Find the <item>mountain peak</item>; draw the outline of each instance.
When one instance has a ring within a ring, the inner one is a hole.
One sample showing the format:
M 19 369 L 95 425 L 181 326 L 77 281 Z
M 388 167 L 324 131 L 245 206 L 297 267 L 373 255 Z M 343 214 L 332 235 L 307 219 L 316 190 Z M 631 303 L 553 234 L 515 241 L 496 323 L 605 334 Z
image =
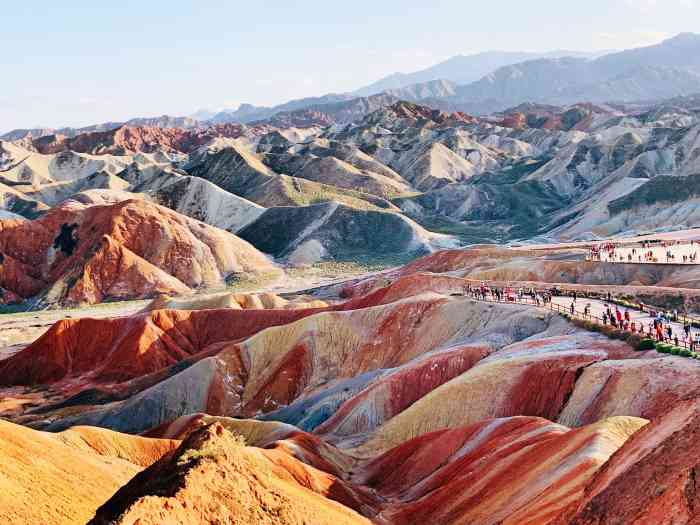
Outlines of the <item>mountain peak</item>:
M 676 44 L 680 44 L 684 45 L 689 44 L 700 44 L 700 34 L 689 32 L 682 32 L 661 42 L 661 45 Z

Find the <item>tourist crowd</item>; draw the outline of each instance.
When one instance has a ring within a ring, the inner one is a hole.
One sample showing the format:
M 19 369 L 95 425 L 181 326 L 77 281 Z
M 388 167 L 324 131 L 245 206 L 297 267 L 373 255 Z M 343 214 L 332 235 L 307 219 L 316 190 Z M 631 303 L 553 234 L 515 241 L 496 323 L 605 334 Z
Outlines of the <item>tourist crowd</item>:
M 694 264 L 698 262 L 697 253 L 698 244 L 692 240 L 690 242 L 672 241 L 645 241 L 634 244 L 628 244 L 605 242 L 591 247 L 586 259 L 590 261 L 621 263 L 671 263 Z
M 614 303 L 612 295 L 609 291 L 603 299 L 604 309 L 602 315 L 602 322 L 604 326 L 609 326 L 660 341 L 673 343 L 677 346 L 683 345 L 691 350 L 700 349 L 700 332 L 693 332 L 693 326 L 687 318 L 680 318 L 678 311 L 668 312 L 649 311 L 649 318 L 645 319 L 633 318 L 630 309 L 620 307 Z M 538 306 L 546 306 L 552 303 L 552 298 L 565 295 L 562 291 L 555 287 L 544 290 L 539 290 L 532 288 L 504 286 L 500 287 L 492 287 L 483 282 L 479 286 L 465 285 L 464 294 L 473 298 L 487 301 L 520 303 L 525 302 Z M 578 315 L 586 319 L 594 319 L 591 302 L 586 302 L 582 311 L 576 311 L 577 300 L 581 299 L 579 292 L 571 291 L 566 296 L 572 298 L 567 309 L 572 316 Z

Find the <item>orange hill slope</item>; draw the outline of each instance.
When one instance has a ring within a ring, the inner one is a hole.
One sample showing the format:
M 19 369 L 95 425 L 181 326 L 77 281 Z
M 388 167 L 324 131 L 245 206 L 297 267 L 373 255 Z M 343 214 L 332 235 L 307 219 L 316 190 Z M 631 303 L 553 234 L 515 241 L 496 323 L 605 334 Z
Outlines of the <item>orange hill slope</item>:
M 178 445 L 177 441 L 142 438 L 100 429 L 80 427 L 57 434 L 39 432 L 0 420 L 0 522 L 20 525 L 84 523 L 93 515 L 97 507 L 110 498 L 115 491 L 143 468 L 148 466 Z
M 102 301 L 148 297 L 161 293 L 182 294 L 194 289 L 222 285 L 228 275 L 279 271 L 268 259 L 251 245 L 232 234 L 186 217 L 168 209 L 142 200 L 127 200 L 115 204 L 87 206 L 69 199 L 34 221 L 14 220 L 0 221 L 0 286 L 24 298 L 40 295 L 46 303 L 98 303 Z
M 369 524 L 369 520 L 334 499 L 343 500 L 350 504 L 353 500 L 350 489 L 344 488 L 337 478 L 285 455 L 274 462 L 274 453 L 246 446 L 219 423 L 215 423 L 189 436 L 173 455 L 166 457 L 136 477 L 116 493 L 114 497 L 99 509 L 91 524 L 106 524 L 110 523 L 152 525 L 165 523 L 202 524 L 206 523 L 285 524 L 307 523 L 336 525 Z
M 490 420 L 452 430 L 431 433 L 409 441 L 372 460 L 359 462 L 319 443 L 318 439 L 303 433 L 294 434 L 263 449 L 247 446 L 227 430 L 224 422 L 215 422 L 196 431 L 174 452 L 135 477 L 98 510 L 91 524 L 126 523 L 152 524 L 165 522 L 193 524 L 219 522 L 262 524 L 283 523 L 370 523 L 412 523 L 547 524 L 560 516 L 563 510 L 581 500 L 585 487 L 595 473 L 646 421 L 638 418 L 616 417 L 574 431 L 539 418 L 518 417 Z

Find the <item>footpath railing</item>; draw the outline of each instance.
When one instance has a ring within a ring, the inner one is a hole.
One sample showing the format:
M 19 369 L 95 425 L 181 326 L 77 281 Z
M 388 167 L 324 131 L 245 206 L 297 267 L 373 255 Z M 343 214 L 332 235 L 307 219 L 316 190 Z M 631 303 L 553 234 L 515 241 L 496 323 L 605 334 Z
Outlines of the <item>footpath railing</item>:
M 606 322 L 603 318 L 595 315 L 589 311 L 577 309 L 578 300 L 595 300 L 600 302 L 619 305 L 629 309 L 633 309 L 649 314 L 651 318 L 655 317 L 658 310 L 641 303 L 635 306 L 628 303 L 616 302 L 614 298 L 610 300 L 594 298 L 589 296 L 585 297 L 578 296 L 573 310 L 568 307 L 553 302 L 551 297 L 547 300 L 533 298 L 531 294 L 504 296 L 498 298 L 490 292 L 483 294 L 471 291 L 463 293 L 465 297 L 484 302 L 507 304 L 518 304 L 551 310 L 569 317 L 583 321 L 591 322 L 597 325 L 655 341 L 657 341 L 656 334 L 650 329 L 645 331 L 643 323 L 639 321 L 630 321 L 635 322 L 636 330 L 626 329 L 622 326 L 616 326 Z M 674 337 L 668 337 L 664 330 L 662 342 L 669 343 L 686 350 L 693 351 L 698 346 L 679 338 L 677 344 Z M 565 298 L 571 297 L 563 294 L 552 296 Z M 700 320 L 695 321 L 700 327 Z

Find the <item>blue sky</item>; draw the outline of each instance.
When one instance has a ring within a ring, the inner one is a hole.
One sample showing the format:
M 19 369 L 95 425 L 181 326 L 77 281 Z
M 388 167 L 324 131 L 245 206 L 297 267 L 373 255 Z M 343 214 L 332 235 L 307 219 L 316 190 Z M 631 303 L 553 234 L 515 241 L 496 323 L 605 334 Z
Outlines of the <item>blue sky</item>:
M 143 116 L 190 114 L 201 107 L 220 108 L 244 102 L 269 105 L 300 97 L 352 90 L 393 72 L 419 70 L 456 54 L 469 54 L 493 49 L 539 51 L 558 49 L 586 50 L 621 49 L 654 43 L 680 32 L 700 29 L 700 0 L 495 0 L 409 0 L 297 1 L 152 0 L 109 2 L 35 0 L 31 2 L 3 2 L 0 11 L 0 132 L 16 127 L 78 125 Z

